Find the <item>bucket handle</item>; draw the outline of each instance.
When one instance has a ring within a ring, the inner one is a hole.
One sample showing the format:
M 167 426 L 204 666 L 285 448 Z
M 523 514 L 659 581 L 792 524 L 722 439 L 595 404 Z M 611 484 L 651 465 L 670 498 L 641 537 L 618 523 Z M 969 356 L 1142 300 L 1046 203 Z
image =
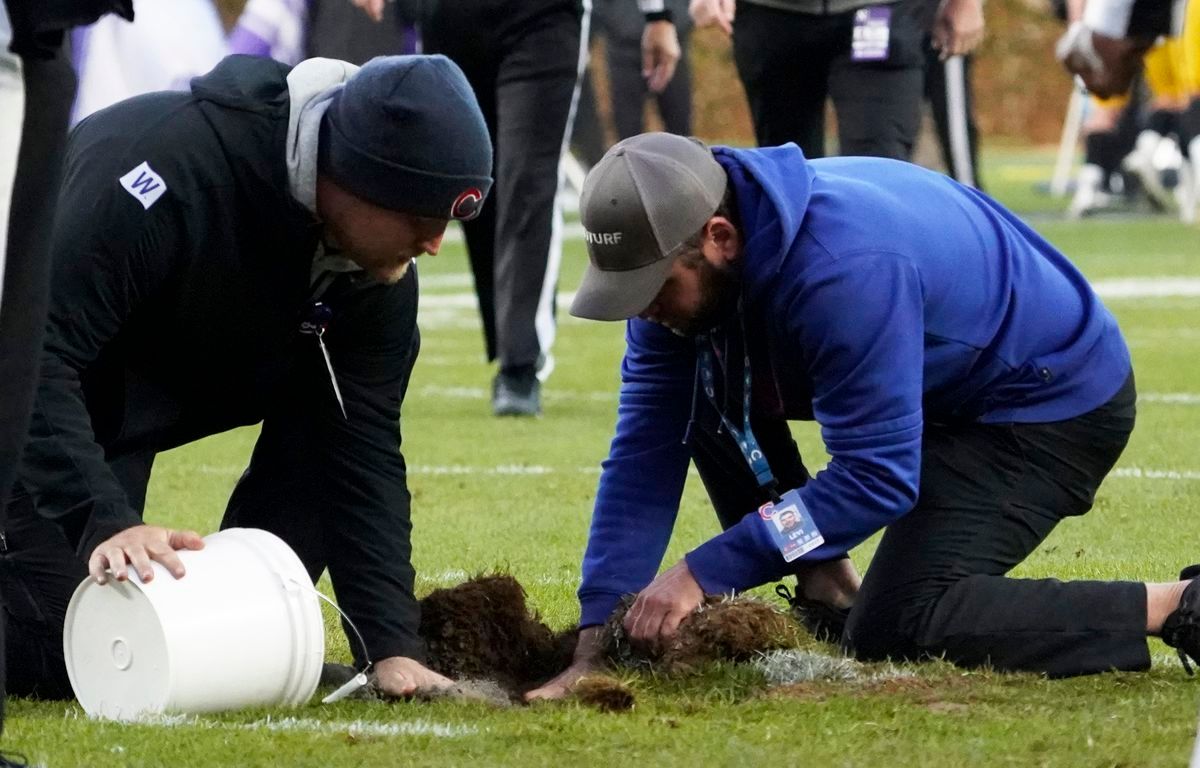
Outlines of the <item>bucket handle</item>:
M 369 681 L 367 675 L 373 665 L 364 639 L 357 627 L 349 617 L 335 602 L 318 590 L 312 585 L 301 582 L 294 578 L 289 577 L 285 580 L 303 590 L 307 590 L 334 609 L 352 629 L 362 650 L 365 663 L 364 667 L 349 681 L 322 699 L 323 704 L 333 703 L 346 697 L 367 685 Z

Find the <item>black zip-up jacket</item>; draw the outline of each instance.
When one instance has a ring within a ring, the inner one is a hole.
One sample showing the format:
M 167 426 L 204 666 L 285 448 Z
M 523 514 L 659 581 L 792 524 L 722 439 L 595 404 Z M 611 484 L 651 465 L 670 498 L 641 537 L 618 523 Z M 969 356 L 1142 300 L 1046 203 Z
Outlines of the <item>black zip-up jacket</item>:
M 85 119 L 71 135 L 54 238 L 54 276 L 42 371 L 21 481 L 43 515 L 57 521 L 84 558 L 105 538 L 141 522 L 140 499 L 128 497 L 109 462 L 120 457 L 148 456 L 237 426 L 264 422 L 253 457 L 231 500 L 227 519 L 242 525 L 282 517 L 282 535 L 296 547 L 315 577 L 327 565 L 342 606 L 362 631 L 373 659 L 396 655 L 422 658 L 410 555 L 409 495 L 400 447 L 399 410 L 418 347 L 415 271 L 394 286 L 380 285 L 359 272 L 339 274 L 319 298 L 333 311 L 325 337 L 348 417 L 339 408 L 315 335 L 301 332 L 301 323 L 313 318 L 312 262 L 322 227 L 287 191 L 288 68 L 266 59 L 231 57 L 193 84 L 191 93 L 157 93 L 131 99 Z M 287 510 L 297 510 L 295 530 L 288 528 Z

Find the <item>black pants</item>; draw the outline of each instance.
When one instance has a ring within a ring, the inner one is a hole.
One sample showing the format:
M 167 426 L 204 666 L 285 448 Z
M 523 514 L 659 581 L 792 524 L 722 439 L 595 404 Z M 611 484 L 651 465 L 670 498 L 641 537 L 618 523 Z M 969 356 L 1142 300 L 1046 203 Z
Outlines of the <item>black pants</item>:
M 927 64 L 925 86 L 925 97 L 931 107 L 942 156 L 948 175 L 961 183 L 982 189 L 979 173 L 978 142 L 978 127 L 975 119 L 974 98 L 972 83 L 972 67 L 973 57 L 969 54 L 941 62 L 939 52 L 932 47 L 931 40 L 927 40 L 926 47 Z M 953 131 L 965 137 L 965 146 L 955 147 L 950 136 Z M 961 80 L 951 76 L 952 68 L 960 67 Z
M 678 30 L 682 53 L 671 81 L 660 94 L 651 94 L 642 73 L 642 58 L 640 37 L 629 38 L 610 35 L 606 37 L 606 55 L 613 119 L 618 139 L 624 139 L 645 132 L 645 103 L 647 98 L 653 99 L 667 132 L 685 136 L 691 134 L 691 81 L 689 59 L 687 52 L 688 39 L 687 28 Z
M 1123 450 L 1133 426 L 1136 396 L 1133 378 L 1103 407 L 1067 421 L 1044 424 L 927 424 L 924 434 L 919 498 L 914 509 L 887 528 L 867 572 L 841 641 L 860 660 L 944 658 L 965 667 L 989 664 L 998 669 L 1031 671 L 1060 676 L 1149 668 L 1150 660 L 1145 638 L 1146 598 L 1142 583 L 1007 578 L 1006 574 L 1033 551 L 1063 518 L 1084 514 L 1093 505 L 1094 493 Z M 732 525 L 762 500 L 733 442 L 707 429 L 693 435 L 693 457 L 724 526 Z M 784 421 L 759 420 L 754 429 L 782 484 L 795 487 L 807 478 Z
M 534 368 L 548 352 L 554 329 L 554 297 L 561 254 L 561 239 L 553 234 L 559 214 L 555 202 L 559 181 L 559 163 L 569 135 L 578 88 L 581 53 L 581 17 L 577 3 L 570 0 L 479 0 L 475 2 L 441 2 L 423 29 L 425 52 L 446 54 L 465 71 L 489 127 L 495 152 L 495 184 L 479 217 L 464 226 L 489 360 L 498 360 L 502 370 L 515 372 Z
M 839 151 L 841 155 L 863 155 L 908 160 L 918 132 L 924 73 L 923 41 L 930 21 L 927 0 L 901 0 L 893 5 L 888 59 L 877 62 L 857 62 L 850 60 L 854 10 L 825 16 L 779 10 L 751 3 L 738 3 L 733 39 L 735 64 L 748 98 L 758 146 L 771 146 L 795 141 L 809 158 L 824 157 L 825 101 L 831 96 L 838 119 Z
M 0 234 L 7 237 L 7 262 L 0 301 L 0 530 L 4 530 L 5 506 L 27 435 L 44 330 L 50 272 L 50 234 L 61 171 L 69 114 L 75 87 L 74 73 L 62 52 L 48 59 L 26 57 L 23 61 L 25 112 L 9 221 L 9 232 Z M 6 671 L 0 664 L 0 722 L 2 726 Z M 5 630 L 0 620 L 0 654 L 5 650 Z M 0 603 L 9 600 L 7 594 L 0 594 Z

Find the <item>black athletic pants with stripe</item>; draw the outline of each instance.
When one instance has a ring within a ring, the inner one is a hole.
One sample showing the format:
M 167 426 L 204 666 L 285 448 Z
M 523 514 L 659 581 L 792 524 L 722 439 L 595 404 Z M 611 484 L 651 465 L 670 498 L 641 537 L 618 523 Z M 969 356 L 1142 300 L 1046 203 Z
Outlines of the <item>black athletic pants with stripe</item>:
M 831 97 L 838 120 L 839 154 L 909 159 L 919 130 L 925 66 L 924 41 L 931 19 L 930 0 L 901 0 L 889 6 L 892 10 L 887 59 L 876 62 L 857 62 L 850 59 L 854 10 L 820 16 L 776 9 L 749 2 L 737 2 L 733 41 L 735 63 L 750 106 L 757 144 L 764 147 L 796 142 L 809 159 L 825 156 L 825 101 Z
M 973 57 L 969 54 L 947 61 L 940 60 L 940 53 L 932 47 L 931 40 L 927 40 L 926 49 L 927 65 L 925 87 L 925 98 L 929 102 L 935 125 L 942 157 L 949 176 L 966 185 L 983 190 L 979 174 L 979 144 L 972 81 Z M 956 134 L 965 140 L 962 146 L 956 146 L 951 134 Z M 959 77 L 949 75 L 957 66 Z
M 555 237 L 560 158 L 566 145 L 578 87 L 581 58 L 581 28 L 588 19 L 577 0 L 467 0 L 437 3 L 434 15 L 423 24 L 424 52 L 445 54 L 460 66 L 470 82 L 489 127 L 495 152 L 494 185 L 479 217 L 463 226 L 483 322 L 488 359 L 498 360 L 502 371 L 516 373 L 532 370 L 548 350 L 548 333 L 553 333 L 554 292 L 560 258 L 560 238 Z
M 841 644 L 861 660 L 943 658 L 960 665 L 1038 672 L 1057 677 L 1149 668 L 1150 659 L 1145 637 L 1146 595 L 1142 583 L 1009 578 L 1006 574 L 1031 554 L 1063 519 L 1084 514 L 1093 506 L 1095 492 L 1122 452 L 1134 424 L 1136 392 L 1132 376 L 1108 403 L 1086 414 L 1065 421 L 1041 424 L 926 424 L 923 440 L 919 496 L 915 509 L 887 527 L 866 573 Z M 717 435 L 715 418 L 702 418 L 692 433 L 692 456 L 723 526 L 730 527 L 765 500 L 728 433 Z M 753 429 L 783 487 L 802 486 L 809 478 L 785 420 L 753 419 Z
M 75 76 L 65 56 L 47 51 L 45 58 L 23 57 L 23 72 L 25 109 L 7 233 L 7 254 L 0 306 L 0 531 L 4 531 L 6 503 L 27 435 L 43 337 L 50 275 L 50 236 L 55 202 L 57 198 L 70 109 L 74 97 Z M 0 612 L 0 721 L 2 725 L 5 685 L 3 612 Z M 8 601 L 8 595 L 0 595 L 0 601 Z

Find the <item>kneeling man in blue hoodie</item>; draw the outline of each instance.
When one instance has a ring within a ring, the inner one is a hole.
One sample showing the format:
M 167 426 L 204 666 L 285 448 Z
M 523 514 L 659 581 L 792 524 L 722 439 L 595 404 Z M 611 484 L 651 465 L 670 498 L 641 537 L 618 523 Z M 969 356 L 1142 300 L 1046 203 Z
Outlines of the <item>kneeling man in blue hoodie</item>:
M 863 660 L 943 657 L 957 664 L 1067 676 L 1150 667 L 1146 636 L 1159 635 L 1186 659 L 1200 657 L 1200 568 L 1162 584 L 1008 578 L 1008 572 L 1035 550 L 1061 519 L 1086 513 L 1134 427 L 1136 395 L 1129 352 L 1115 320 L 1077 269 L 1047 242 L 989 197 L 915 165 L 872 157 L 806 160 L 795 145 L 753 150 L 707 147 L 694 139 L 645 133 L 614 146 L 588 176 L 580 207 L 591 263 L 570 312 L 585 319 L 628 320 L 616 432 L 601 475 L 579 591 L 582 632 L 573 667 L 529 697 L 556 698 L 596 664 L 597 631 L 624 594 L 638 594 L 624 622 L 635 643 L 665 644 L 705 594 L 727 594 L 797 575 L 795 605 L 808 626 Z M 690 461 L 695 463 L 724 530 L 655 578 L 675 520 Z M 788 430 L 788 420 L 816 420 L 831 460 L 811 477 Z M 845 554 L 881 528 L 885 531 L 861 584 Z

